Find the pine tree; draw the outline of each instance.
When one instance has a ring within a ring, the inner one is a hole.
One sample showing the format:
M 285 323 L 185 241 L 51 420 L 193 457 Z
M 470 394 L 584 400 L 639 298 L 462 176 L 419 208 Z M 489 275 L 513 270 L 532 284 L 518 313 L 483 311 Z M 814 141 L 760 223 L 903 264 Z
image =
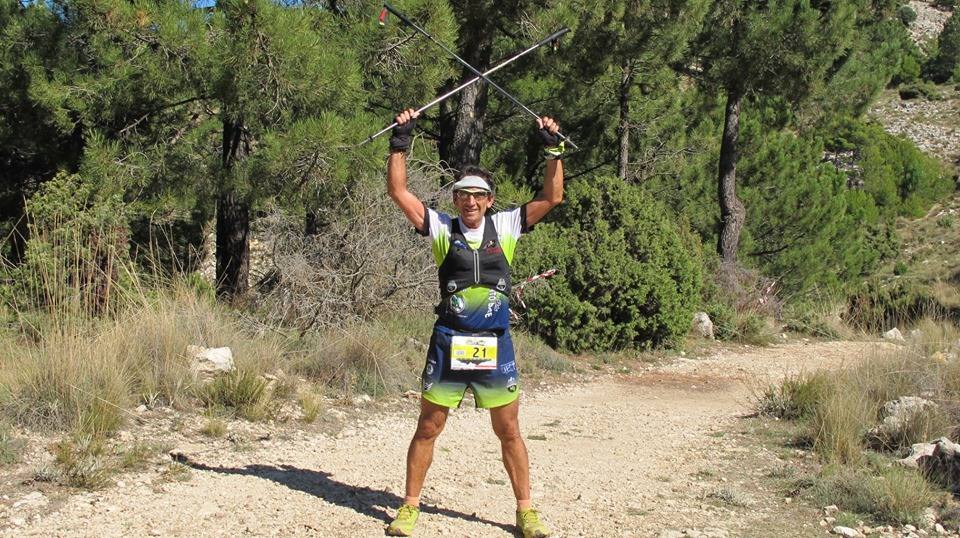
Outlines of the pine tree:
M 740 0 L 719 0 L 714 4 L 700 41 L 700 56 L 706 88 L 714 88 L 723 93 L 725 100 L 723 130 L 718 168 L 717 195 L 721 211 L 721 228 L 716 249 L 726 264 L 736 262 L 740 233 L 746 217 L 746 209 L 736 193 L 736 174 L 739 146 L 740 114 L 744 99 L 782 98 L 791 103 L 798 103 L 811 94 L 824 80 L 833 63 L 849 48 L 850 36 L 856 22 L 855 5 L 849 2 L 812 3 L 807 0 L 775 0 L 760 3 Z

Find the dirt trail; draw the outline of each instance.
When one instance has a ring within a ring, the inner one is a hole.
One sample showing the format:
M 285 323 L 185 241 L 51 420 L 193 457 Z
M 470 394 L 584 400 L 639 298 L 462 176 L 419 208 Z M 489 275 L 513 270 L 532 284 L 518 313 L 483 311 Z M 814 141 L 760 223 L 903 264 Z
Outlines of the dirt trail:
M 743 415 L 749 412 L 749 386 L 792 371 L 834 368 L 870 353 L 880 343 L 830 342 L 718 351 L 708 358 L 680 360 L 641 372 L 527 392 L 523 398 L 521 423 L 531 456 L 534 498 L 558 536 L 668 536 L 671 529 L 701 536 L 784 536 L 823 535 L 812 510 L 786 503 L 779 494 L 762 490 L 762 475 L 775 465 L 779 456 L 750 444 L 742 433 Z M 180 447 L 193 474 L 186 482 L 161 482 L 157 470 L 123 478 L 121 483 L 102 492 L 71 495 L 50 514 L 0 533 L 21 536 L 382 536 L 385 523 L 401 500 L 406 447 L 414 425 L 416 403 L 397 404 L 400 410 L 369 414 L 335 436 L 297 430 L 251 443 L 246 450 L 237 450 L 222 440 Z M 423 498 L 426 505 L 417 536 L 512 536 L 513 500 L 487 413 L 468 409 L 454 410 L 440 439 Z

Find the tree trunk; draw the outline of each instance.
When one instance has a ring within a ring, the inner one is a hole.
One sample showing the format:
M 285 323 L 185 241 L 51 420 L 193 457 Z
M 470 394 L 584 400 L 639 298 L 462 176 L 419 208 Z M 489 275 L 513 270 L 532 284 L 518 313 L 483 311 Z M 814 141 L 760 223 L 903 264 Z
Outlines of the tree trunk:
M 488 102 L 488 88 L 485 83 L 479 82 L 464 89 L 460 94 L 459 102 L 455 110 L 449 109 L 452 113 L 447 115 L 441 126 L 439 150 L 441 159 L 451 169 L 460 170 L 467 165 L 475 165 L 479 163 L 483 144 L 484 119 Z M 464 28 L 465 32 L 461 37 L 461 57 L 478 70 L 482 72 L 489 68 L 492 54 L 492 42 L 496 29 L 491 26 L 493 17 L 486 17 Z M 464 82 L 476 76 L 472 71 L 464 68 L 459 82 Z M 483 19 L 487 24 L 479 23 Z
M 618 132 L 619 145 L 618 168 L 618 176 L 622 181 L 627 179 L 629 159 L 629 105 L 630 91 L 634 78 L 634 70 L 629 61 L 620 67 L 622 70 L 619 88 L 619 117 Z
M 216 233 L 216 275 L 218 295 L 232 300 L 241 298 L 248 290 L 249 266 L 249 248 L 250 206 L 248 200 L 238 195 L 230 180 L 231 172 L 237 161 L 244 159 L 249 152 L 249 145 L 245 139 L 242 123 L 225 120 L 223 126 L 222 158 L 224 181 L 217 202 Z
M 738 156 L 738 145 L 740 110 L 742 96 L 737 90 L 728 90 L 724 127 L 720 152 L 718 182 L 718 197 L 721 213 L 721 227 L 718 240 L 717 251 L 726 265 L 733 265 L 736 261 L 740 233 L 746 216 L 745 207 L 736 195 L 736 168 Z
M 216 246 L 217 267 L 216 272 L 218 295 L 233 299 L 242 297 L 248 289 L 249 265 L 249 204 L 236 195 L 232 189 L 221 193 L 217 201 Z
M 7 261 L 16 266 L 22 264 L 25 258 L 27 242 L 29 238 L 29 229 L 26 211 L 26 192 L 11 196 L 12 202 L 12 206 L 9 211 L 0 211 L 0 213 L 4 213 L 5 220 L 9 220 L 15 223 L 13 228 L 7 239 L 7 243 L 8 257 Z
M 455 170 L 462 170 L 464 166 L 479 164 L 483 143 L 482 138 L 484 126 L 484 118 L 488 102 L 487 84 L 480 82 L 467 88 L 462 91 L 460 102 L 453 120 L 449 137 L 448 153 L 443 159 L 449 167 Z M 479 70 L 487 67 L 478 67 Z

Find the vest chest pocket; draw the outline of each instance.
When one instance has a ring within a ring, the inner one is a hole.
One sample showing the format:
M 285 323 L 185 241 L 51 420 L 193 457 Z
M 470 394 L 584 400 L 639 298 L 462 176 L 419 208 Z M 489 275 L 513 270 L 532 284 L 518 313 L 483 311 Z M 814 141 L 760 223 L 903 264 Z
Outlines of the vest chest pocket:
M 455 335 L 451 337 L 450 364 L 451 370 L 495 370 L 497 366 L 497 336 L 473 336 Z

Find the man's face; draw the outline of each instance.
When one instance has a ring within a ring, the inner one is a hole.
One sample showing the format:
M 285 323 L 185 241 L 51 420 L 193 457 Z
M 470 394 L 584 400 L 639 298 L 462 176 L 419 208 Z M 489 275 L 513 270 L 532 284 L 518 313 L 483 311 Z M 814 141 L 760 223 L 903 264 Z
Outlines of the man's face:
M 455 190 L 453 196 L 454 203 L 459 212 L 461 218 L 469 227 L 474 228 L 478 227 L 485 213 L 492 205 L 494 201 L 493 195 L 489 192 L 477 189 Z

